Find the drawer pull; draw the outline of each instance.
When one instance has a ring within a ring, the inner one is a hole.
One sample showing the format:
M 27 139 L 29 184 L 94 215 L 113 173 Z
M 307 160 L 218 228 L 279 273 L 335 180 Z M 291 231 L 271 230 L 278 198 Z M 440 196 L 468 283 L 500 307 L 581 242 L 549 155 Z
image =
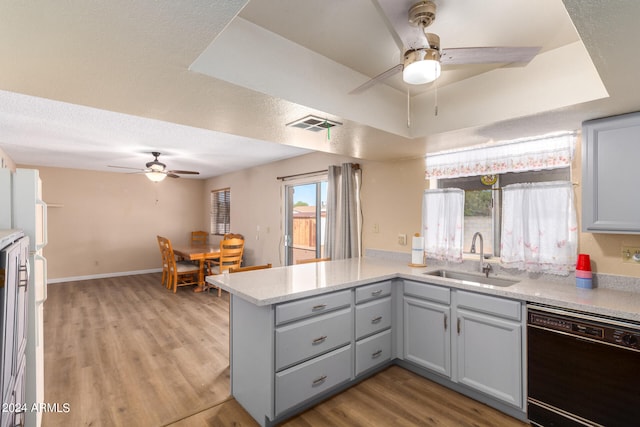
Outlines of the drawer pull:
M 457 332 L 459 336 L 461 332 L 461 321 L 459 317 L 457 320 Z
M 314 386 L 314 387 L 322 384 L 326 381 L 327 377 L 328 376 L 324 375 L 320 377 L 314 380 L 313 379 L 312 386 Z
M 380 357 L 382 354 L 382 350 L 379 350 L 371 354 L 372 359 L 374 359 Z
M 382 289 L 378 289 L 378 290 L 371 292 L 371 296 L 378 296 L 382 293 Z
M 322 336 L 317 338 L 312 341 L 312 344 L 315 345 L 322 343 L 327 339 L 327 336 Z
M 378 323 L 382 320 L 382 316 L 378 316 L 374 318 L 371 321 L 372 324 Z
M 447 316 L 445 313 L 444 318 L 444 330 L 446 331 L 448 326 L 447 319 L 448 321 Z
M 312 311 L 316 311 L 323 310 L 328 306 L 325 304 L 320 304 L 312 307 Z

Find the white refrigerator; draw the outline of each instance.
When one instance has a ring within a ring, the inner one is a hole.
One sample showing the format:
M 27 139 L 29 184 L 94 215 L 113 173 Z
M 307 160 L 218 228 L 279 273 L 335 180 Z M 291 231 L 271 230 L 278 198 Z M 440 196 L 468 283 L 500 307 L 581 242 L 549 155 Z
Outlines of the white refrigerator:
M 26 356 L 26 403 L 30 408 L 36 403 L 44 403 L 44 357 L 43 306 L 47 296 L 47 267 L 46 260 L 43 255 L 43 249 L 47 242 L 47 205 L 42 199 L 42 184 L 38 170 L 17 168 L 14 174 L 6 169 L 0 169 L 0 205 L 5 206 L 0 211 L 0 228 L 22 229 L 29 238 L 29 262 L 30 266 L 28 302 L 28 326 Z M 26 416 L 26 426 L 41 427 L 42 413 L 27 411 Z M 11 208 L 10 213 L 5 204 L 8 196 L 10 192 Z

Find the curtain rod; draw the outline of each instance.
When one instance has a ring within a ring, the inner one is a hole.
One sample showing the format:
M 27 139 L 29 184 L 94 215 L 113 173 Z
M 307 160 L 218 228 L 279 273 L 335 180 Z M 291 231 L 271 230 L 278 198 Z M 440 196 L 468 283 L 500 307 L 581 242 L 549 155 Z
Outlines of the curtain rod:
M 296 174 L 284 176 L 280 176 L 275 179 L 279 180 L 285 180 L 293 178 L 304 177 L 312 176 L 326 173 L 329 171 L 326 169 L 322 170 L 321 170 L 310 172 Z M 351 163 L 351 164 L 355 171 L 360 169 L 360 165 L 357 163 Z

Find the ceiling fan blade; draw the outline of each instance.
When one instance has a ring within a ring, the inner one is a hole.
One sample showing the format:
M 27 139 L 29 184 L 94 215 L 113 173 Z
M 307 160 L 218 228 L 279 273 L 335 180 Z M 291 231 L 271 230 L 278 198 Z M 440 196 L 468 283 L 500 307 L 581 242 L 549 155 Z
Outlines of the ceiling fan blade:
M 351 94 L 358 94 L 364 91 L 370 87 L 395 74 L 399 72 L 403 69 L 403 64 L 398 64 L 393 67 L 374 77 L 358 87 L 348 93 Z
M 395 0 L 374 0 L 372 3 L 377 10 L 395 43 L 401 52 L 406 45 L 405 40 L 406 38 L 404 33 L 407 21 L 407 10 L 406 5 L 399 1 Z
M 166 172 L 168 173 L 166 174 L 188 174 L 197 175 L 200 173 L 196 171 L 191 171 L 175 170 L 171 170 Z
M 180 178 L 180 176 L 170 172 L 166 172 L 166 174 L 168 177 L 175 178 Z
M 441 63 L 445 65 L 470 64 L 501 63 L 516 64 L 525 65 L 533 59 L 539 51 L 541 47 L 476 47 L 474 48 L 454 48 L 442 49 L 441 56 Z
M 108 167 L 113 168 L 127 169 L 139 171 L 143 172 L 147 171 L 145 169 L 137 168 L 128 167 L 118 166 L 108 165 Z

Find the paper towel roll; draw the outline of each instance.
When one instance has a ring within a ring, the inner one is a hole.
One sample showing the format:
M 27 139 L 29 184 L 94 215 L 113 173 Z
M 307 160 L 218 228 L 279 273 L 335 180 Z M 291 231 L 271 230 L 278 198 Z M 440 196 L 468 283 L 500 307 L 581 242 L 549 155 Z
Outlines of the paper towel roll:
M 424 263 L 424 237 L 417 237 L 415 235 L 412 239 L 412 264 L 420 265 Z

